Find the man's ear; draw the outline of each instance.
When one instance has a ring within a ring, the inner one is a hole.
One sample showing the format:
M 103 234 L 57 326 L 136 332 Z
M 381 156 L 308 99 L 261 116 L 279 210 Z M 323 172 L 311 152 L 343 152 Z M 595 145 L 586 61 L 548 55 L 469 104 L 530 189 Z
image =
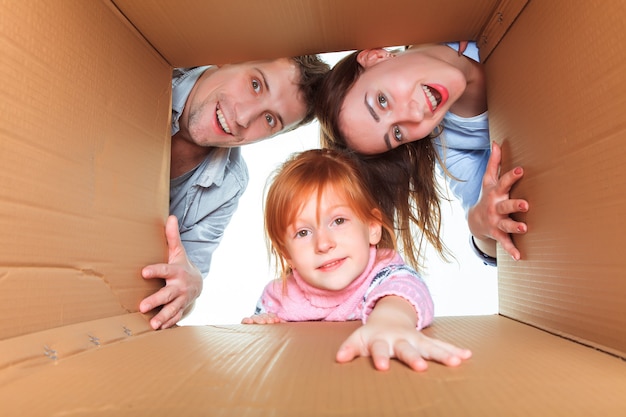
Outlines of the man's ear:
M 382 48 L 378 48 L 374 49 L 368 49 L 360 51 L 357 56 L 357 61 L 362 67 L 366 69 L 378 63 L 386 60 L 390 58 L 394 55 Z

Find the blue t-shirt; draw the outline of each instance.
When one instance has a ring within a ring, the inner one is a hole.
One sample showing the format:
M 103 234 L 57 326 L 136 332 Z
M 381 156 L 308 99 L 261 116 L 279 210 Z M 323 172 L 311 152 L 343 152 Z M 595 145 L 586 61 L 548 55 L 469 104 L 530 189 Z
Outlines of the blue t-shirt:
M 446 179 L 454 195 L 459 199 L 466 214 L 479 198 L 482 185 L 482 181 L 490 154 L 490 143 L 488 117 L 488 112 L 469 118 L 461 117 L 449 112 L 444 117 L 443 121 L 444 129 L 441 135 L 435 139 L 435 144 L 442 161 L 448 171 L 454 178 L 445 175 L 442 168 L 438 165 L 439 171 Z M 469 43 L 464 55 L 478 62 L 479 58 L 476 43 Z M 447 44 L 454 49 L 458 49 L 458 44 Z

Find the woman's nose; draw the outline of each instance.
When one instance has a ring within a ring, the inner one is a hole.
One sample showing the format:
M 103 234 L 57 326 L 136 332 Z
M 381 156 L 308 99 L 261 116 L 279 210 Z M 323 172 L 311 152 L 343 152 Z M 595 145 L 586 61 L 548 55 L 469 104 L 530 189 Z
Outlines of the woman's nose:
M 410 121 L 415 122 L 421 122 L 424 118 L 424 108 L 422 104 L 415 100 L 410 100 L 407 104 L 406 108 L 407 110 L 407 117 Z

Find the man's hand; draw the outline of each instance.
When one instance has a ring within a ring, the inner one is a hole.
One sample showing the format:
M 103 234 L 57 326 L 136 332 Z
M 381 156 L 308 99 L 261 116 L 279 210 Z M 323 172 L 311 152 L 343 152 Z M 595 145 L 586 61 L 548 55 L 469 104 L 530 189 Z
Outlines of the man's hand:
M 509 215 L 516 213 L 527 212 L 529 208 L 528 202 L 523 199 L 510 199 L 510 189 L 523 175 L 522 167 L 517 167 L 499 177 L 499 172 L 501 160 L 501 148 L 495 141 L 492 145 L 492 150 L 482 182 L 482 188 L 480 197 L 476 205 L 469 210 L 468 219 L 469 228 L 476 241 L 481 241 L 485 246 L 487 241 L 494 240 L 500 243 L 505 251 L 518 261 L 522 256 L 512 241 L 510 234 L 523 234 L 527 232 L 527 227 L 526 223 L 514 221 Z
M 165 279 L 165 286 L 155 293 L 141 301 L 139 309 L 142 313 L 146 313 L 162 305 L 161 310 L 151 319 L 150 324 L 154 330 L 165 329 L 173 326 L 182 319 L 185 314 L 189 312 L 195 300 L 201 294 L 203 282 L 201 273 L 188 259 L 180 238 L 177 218 L 169 215 L 165 228 L 168 247 L 168 263 L 150 265 L 143 268 L 142 275 L 144 279 Z

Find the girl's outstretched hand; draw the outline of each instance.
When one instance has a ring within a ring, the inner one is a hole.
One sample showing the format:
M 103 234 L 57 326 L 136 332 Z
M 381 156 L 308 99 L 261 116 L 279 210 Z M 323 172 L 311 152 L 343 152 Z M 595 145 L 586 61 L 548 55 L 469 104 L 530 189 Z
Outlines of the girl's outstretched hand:
M 349 362 L 360 356 L 371 356 L 375 369 L 380 370 L 389 370 L 391 358 L 396 358 L 415 371 L 423 371 L 427 369 L 429 360 L 453 367 L 460 365 L 463 361 L 470 358 L 472 354 L 470 350 L 460 348 L 446 342 L 426 336 L 415 328 L 415 312 L 410 304 L 404 299 L 394 296 L 388 296 L 378 301 L 366 324 L 360 327 L 349 336 L 347 340 L 343 342 L 336 355 L 337 362 L 342 363 Z

